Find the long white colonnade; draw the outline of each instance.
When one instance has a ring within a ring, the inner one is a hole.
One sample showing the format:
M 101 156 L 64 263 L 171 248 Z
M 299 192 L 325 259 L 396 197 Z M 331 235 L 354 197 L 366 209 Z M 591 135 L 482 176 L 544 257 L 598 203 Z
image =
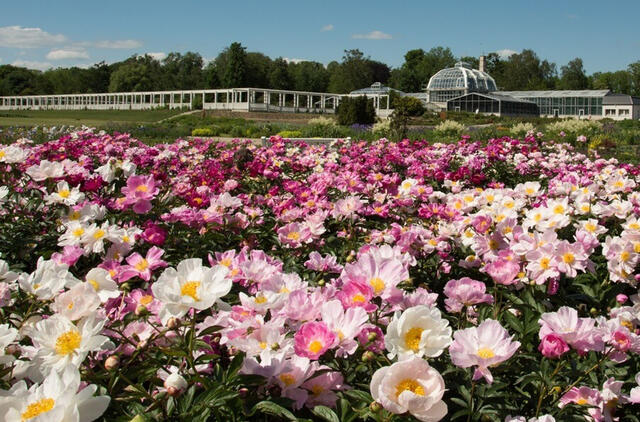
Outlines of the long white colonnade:
M 215 110 L 308 113 L 335 113 L 341 99 L 352 95 L 327 93 L 251 88 L 230 88 L 223 89 L 189 90 L 110 93 L 46 95 L 8 96 L 0 97 L 0 110 L 146 110 L 158 108 L 175 108 Z M 388 94 L 367 94 L 373 100 L 377 115 L 385 118 L 392 112 Z

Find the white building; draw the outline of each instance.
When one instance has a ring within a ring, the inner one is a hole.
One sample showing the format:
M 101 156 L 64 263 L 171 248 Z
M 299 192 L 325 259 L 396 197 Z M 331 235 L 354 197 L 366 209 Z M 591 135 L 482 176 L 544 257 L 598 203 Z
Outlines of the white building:
M 640 119 L 640 98 L 624 94 L 609 94 L 603 98 L 603 117 L 616 120 L 635 119 Z

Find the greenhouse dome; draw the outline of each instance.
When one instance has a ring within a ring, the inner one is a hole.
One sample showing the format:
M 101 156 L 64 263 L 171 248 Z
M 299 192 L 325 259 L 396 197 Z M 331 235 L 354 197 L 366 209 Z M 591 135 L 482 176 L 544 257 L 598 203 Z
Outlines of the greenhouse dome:
M 427 90 L 430 102 L 439 102 L 443 103 L 450 99 L 473 92 L 479 92 L 484 93 L 498 90 L 494 80 L 488 73 L 472 68 L 467 62 L 457 62 L 454 67 L 441 70 L 431 77 L 427 86 Z

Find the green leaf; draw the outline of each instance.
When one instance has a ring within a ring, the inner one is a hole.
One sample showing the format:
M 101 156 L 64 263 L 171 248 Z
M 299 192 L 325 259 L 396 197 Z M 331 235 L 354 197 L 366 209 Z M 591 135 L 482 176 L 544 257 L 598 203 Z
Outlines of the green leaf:
M 372 396 L 368 393 L 360 390 L 349 390 L 344 392 L 344 394 L 349 397 L 364 403 L 368 404 L 372 402 L 373 400 Z
M 258 411 L 269 415 L 276 416 L 287 419 L 287 420 L 297 422 L 297 418 L 287 409 L 277 404 L 270 401 L 261 401 L 254 406 L 250 413 L 250 415 Z
M 316 406 L 312 409 L 312 413 L 322 419 L 328 422 L 340 422 L 338 417 L 333 410 L 328 407 L 319 405 L 320 406 Z

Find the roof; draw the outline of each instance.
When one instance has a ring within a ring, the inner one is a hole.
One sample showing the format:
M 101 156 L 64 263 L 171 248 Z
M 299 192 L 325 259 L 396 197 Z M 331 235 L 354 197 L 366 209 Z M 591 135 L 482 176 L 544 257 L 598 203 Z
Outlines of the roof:
M 364 88 L 355 90 L 350 92 L 350 94 L 386 94 L 390 92 L 390 91 L 394 91 L 401 94 L 405 94 L 403 92 L 396 89 L 385 86 L 379 82 L 375 82 L 369 87 Z
M 547 90 L 543 91 L 500 91 L 501 94 L 522 98 L 542 98 L 549 97 L 553 98 L 576 97 L 605 97 L 610 94 L 610 90 Z
M 521 103 L 534 104 L 533 102 L 518 98 L 508 95 L 504 95 L 504 93 L 500 92 L 480 93 L 476 92 L 472 92 L 467 94 L 453 98 L 447 101 L 452 101 L 458 99 L 471 95 L 478 95 L 483 97 L 492 99 L 498 101 L 514 102 Z
M 464 62 L 457 62 L 454 67 L 442 69 L 433 75 L 429 80 L 427 87 L 427 91 L 471 90 L 469 91 L 496 91 L 497 89 L 494 79 L 490 75 L 485 72 L 480 71 L 476 69 L 472 69 L 470 65 Z
M 603 101 L 603 105 L 640 105 L 640 98 L 624 94 L 611 94 L 604 97 Z

